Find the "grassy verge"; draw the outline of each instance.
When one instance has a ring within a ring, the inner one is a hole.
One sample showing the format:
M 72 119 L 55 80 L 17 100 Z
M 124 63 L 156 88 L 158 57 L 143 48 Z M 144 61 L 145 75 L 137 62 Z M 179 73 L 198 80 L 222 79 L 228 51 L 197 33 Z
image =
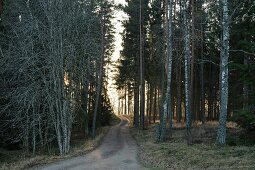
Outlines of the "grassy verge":
M 72 142 L 74 143 L 69 154 L 64 156 L 59 156 L 56 154 L 47 154 L 33 155 L 29 155 L 25 152 L 23 150 L 15 151 L 8 151 L 1 149 L 0 150 L 0 169 L 3 170 L 12 170 L 25 169 L 30 167 L 37 166 L 54 162 L 67 159 L 85 154 L 93 150 L 99 145 L 103 138 L 107 133 L 110 128 L 110 126 L 108 126 L 98 129 L 96 138 L 94 139 L 82 139 L 74 141 Z
M 227 146 L 221 147 L 217 146 L 211 142 L 206 143 L 194 144 L 188 147 L 184 138 L 180 135 L 183 131 L 174 132 L 173 138 L 165 142 L 159 143 L 156 142 L 154 136 L 154 128 L 150 127 L 148 130 L 140 131 L 133 128 L 131 130 L 132 135 L 134 136 L 139 146 L 138 158 L 142 164 L 146 167 L 150 169 L 243 169 L 255 169 L 255 146 Z

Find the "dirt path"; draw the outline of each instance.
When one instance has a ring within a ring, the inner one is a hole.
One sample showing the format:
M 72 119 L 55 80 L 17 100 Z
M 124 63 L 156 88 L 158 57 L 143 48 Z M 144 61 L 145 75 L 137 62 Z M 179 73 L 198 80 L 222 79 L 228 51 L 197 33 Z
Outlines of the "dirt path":
M 136 159 L 136 155 L 137 147 L 135 142 L 130 135 L 128 127 L 128 120 L 125 118 L 120 118 L 123 120 L 119 124 L 112 127 L 109 132 L 105 137 L 103 141 L 101 146 L 100 146 L 95 150 L 88 154 L 84 156 L 77 157 L 67 160 L 62 161 L 52 164 L 37 168 L 41 170 L 65 170 L 69 169 L 76 170 L 135 170 L 146 169 L 139 165 Z

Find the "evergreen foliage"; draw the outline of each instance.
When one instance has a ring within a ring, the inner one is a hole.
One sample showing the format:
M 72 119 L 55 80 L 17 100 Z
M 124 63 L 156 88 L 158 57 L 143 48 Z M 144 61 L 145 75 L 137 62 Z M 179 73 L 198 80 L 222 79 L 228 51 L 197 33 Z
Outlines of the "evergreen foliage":
M 169 1 L 157 0 L 152 0 L 148 6 L 148 15 L 144 14 L 144 18 L 148 17 L 147 23 L 143 24 L 146 29 L 146 34 L 144 42 L 145 66 L 146 100 L 146 124 L 155 123 L 157 119 L 161 123 L 166 120 L 169 130 L 171 122 L 169 119 L 173 111 L 173 119 L 177 119 L 178 122 L 184 122 L 188 120 L 186 112 L 190 112 L 190 126 L 193 122 L 200 121 L 220 120 L 220 106 L 228 106 L 227 110 L 224 114 L 230 117 L 244 118 L 243 114 L 239 114 L 239 110 L 245 113 L 249 117 L 254 114 L 254 74 L 254 33 L 254 1 L 230 1 L 226 3 L 229 10 L 228 12 L 229 18 L 225 19 L 225 23 L 229 25 L 229 44 L 225 48 L 225 53 L 223 53 L 223 8 L 221 0 L 214 1 L 210 0 L 202 1 L 195 0 L 185 1 L 173 1 L 172 13 L 173 21 L 173 72 L 171 85 L 166 84 L 167 72 L 167 55 L 166 50 L 168 39 L 166 12 Z M 125 30 L 123 36 L 123 50 L 121 54 L 121 58 L 117 67 L 119 72 L 116 78 L 116 84 L 121 95 L 119 102 L 124 106 L 120 110 L 125 110 L 126 106 L 125 95 L 133 94 L 132 99 L 134 110 L 134 123 L 136 123 L 136 110 L 140 109 L 136 103 L 140 100 L 136 95 L 137 80 L 139 60 L 136 60 L 139 56 L 139 15 L 139 1 L 129 1 L 124 10 L 129 17 L 123 24 Z M 168 86 L 171 86 L 171 102 L 167 106 L 172 105 L 172 110 L 167 111 L 167 119 L 162 117 L 163 109 L 163 105 L 166 98 L 165 92 Z M 221 86 L 222 80 L 220 76 L 220 64 L 222 69 L 229 68 L 229 82 Z M 190 51 L 187 61 L 187 67 L 185 71 L 184 62 L 185 49 L 184 45 L 186 34 L 190 34 L 187 41 L 187 47 L 186 51 Z M 184 93 L 191 93 L 186 97 L 189 103 L 190 110 L 184 111 L 185 95 Z M 221 57 L 229 53 L 229 61 L 224 64 Z M 188 80 L 187 84 L 188 90 L 185 92 L 185 73 L 186 71 Z M 124 92 L 131 83 L 132 89 L 129 93 Z M 183 23 L 185 11 L 187 15 L 187 23 Z M 228 97 L 224 96 L 220 99 L 220 93 L 228 93 Z M 166 136 L 170 135 L 171 131 L 167 130 Z M 157 130 L 157 136 L 160 137 L 160 130 Z M 229 85 L 228 91 L 224 88 Z M 187 10 L 183 9 L 187 4 Z M 224 120 L 222 125 L 225 126 Z M 186 26 L 188 27 L 185 33 Z M 189 138 L 192 141 L 191 135 Z

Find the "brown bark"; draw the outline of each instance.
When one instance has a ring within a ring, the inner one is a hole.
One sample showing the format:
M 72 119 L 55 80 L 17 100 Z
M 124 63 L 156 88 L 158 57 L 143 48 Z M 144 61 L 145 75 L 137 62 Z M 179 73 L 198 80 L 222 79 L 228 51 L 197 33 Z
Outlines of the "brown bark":
M 192 5 L 192 32 L 191 37 L 192 41 L 191 48 L 191 64 L 190 62 L 191 67 L 190 74 L 191 74 L 190 81 L 190 113 L 193 119 L 193 122 L 196 118 L 195 107 L 194 108 L 195 103 L 194 96 L 195 98 L 194 93 L 195 90 L 194 85 L 194 79 L 195 81 L 194 75 L 195 77 L 194 70 L 195 53 L 195 13 L 194 0 L 191 1 Z
M 139 72 L 140 78 L 140 128 L 143 129 L 144 129 L 144 120 L 145 112 L 144 114 L 145 106 L 145 88 L 144 71 L 144 64 L 143 47 L 143 36 L 144 38 L 143 31 L 143 26 L 142 9 L 142 0 L 140 0 L 140 46 L 139 50 L 140 54 L 139 53 L 140 63 L 140 68 Z

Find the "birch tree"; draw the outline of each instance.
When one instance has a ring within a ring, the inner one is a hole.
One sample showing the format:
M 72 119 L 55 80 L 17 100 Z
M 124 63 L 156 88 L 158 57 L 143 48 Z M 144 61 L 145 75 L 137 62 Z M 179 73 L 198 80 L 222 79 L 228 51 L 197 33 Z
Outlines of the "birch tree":
M 79 39 L 82 34 L 86 40 L 86 35 L 84 29 L 87 25 L 81 28 L 80 22 L 86 23 L 84 9 L 82 9 L 81 4 L 76 1 L 40 1 L 15 1 L 9 0 L 7 4 L 4 19 L 5 24 L 11 28 L 7 35 L 11 37 L 9 50 L 4 50 L 4 56 L 1 63 L 7 63 L 1 68 L 1 73 L 8 73 L 7 81 L 9 82 L 8 88 L 14 88 L 9 93 L 9 101 L 6 105 L 6 109 L 9 113 L 8 117 L 12 120 L 10 127 L 21 128 L 15 135 L 16 141 L 20 140 L 24 140 L 24 144 L 28 149 L 30 144 L 30 136 L 32 136 L 32 147 L 34 152 L 38 145 L 46 145 L 55 140 L 57 141 L 61 155 L 68 153 L 70 149 L 70 143 L 73 120 L 76 106 L 78 102 L 77 95 L 79 93 L 78 88 L 81 83 L 75 80 L 84 80 L 84 75 L 80 74 L 76 74 L 77 66 L 80 67 L 78 60 L 84 61 L 82 64 L 90 66 L 92 60 L 80 60 L 80 56 L 88 54 L 92 55 L 96 53 L 88 53 L 90 45 L 84 46 L 83 42 Z M 96 39 L 90 39 L 95 44 L 97 44 Z M 93 50 L 97 51 L 95 45 Z M 81 69 L 80 72 L 86 71 Z
M 191 129 L 190 131 L 191 126 L 191 122 L 190 103 L 190 32 L 189 34 L 190 23 L 188 19 L 188 0 L 185 0 L 183 8 L 184 34 L 184 52 L 185 74 L 185 104 L 186 122 L 187 139 L 187 143 L 189 144 L 192 142 L 191 135 Z
M 160 128 L 161 128 L 160 137 L 160 141 L 161 141 L 165 140 L 166 134 L 166 128 L 167 114 L 169 114 L 170 124 L 169 122 L 170 133 L 171 135 L 172 124 L 172 120 L 173 116 L 171 102 L 171 88 L 172 72 L 172 68 L 173 52 L 172 27 L 172 15 L 173 1 L 171 0 L 166 0 L 166 7 L 168 12 L 167 12 L 166 16 L 167 24 L 166 23 L 167 29 L 167 39 L 166 37 L 167 43 L 167 67 L 167 88 L 165 96 L 165 99 L 163 107 L 163 117 Z
M 222 145 L 224 145 L 226 141 L 226 123 L 227 119 L 228 103 L 228 68 L 229 48 L 229 24 L 228 5 L 228 0 L 222 0 L 223 13 L 222 26 L 222 47 L 221 51 L 220 70 L 220 110 L 219 125 L 217 135 L 216 143 Z

